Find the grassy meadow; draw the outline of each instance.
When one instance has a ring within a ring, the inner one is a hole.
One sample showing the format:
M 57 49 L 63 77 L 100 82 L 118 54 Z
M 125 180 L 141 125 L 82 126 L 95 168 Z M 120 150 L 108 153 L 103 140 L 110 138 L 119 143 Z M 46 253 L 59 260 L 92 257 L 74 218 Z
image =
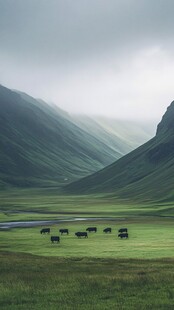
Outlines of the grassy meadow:
M 74 223 L 70 222 L 66 222 L 59 224 L 41 226 L 43 227 L 51 227 L 51 234 L 40 234 L 41 227 L 23 228 L 15 228 L 8 230 L 1 231 L 0 247 L 1 251 L 20 252 L 42 256 L 77 257 L 115 258 L 135 258 L 142 259 L 169 258 L 174 257 L 174 237 L 173 220 L 150 219 L 147 221 L 134 220 L 108 221 L 94 221 L 90 222 L 82 221 L 78 221 Z M 86 231 L 87 226 L 96 226 L 98 230 L 97 233 L 88 233 L 88 238 L 78 238 L 75 236 L 75 232 L 80 231 Z M 128 227 L 129 237 L 128 239 L 122 239 L 118 238 L 118 229 L 122 227 Z M 60 243 L 51 244 L 50 239 L 50 235 L 59 235 L 60 237 Z M 66 235 L 61 236 L 59 232 L 59 228 L 68 228 L 70 233 Z M 103 229 L 107 227 L 112 227 L 112 233 L 103 234 Z
M 0 191 L 0 221 L 32 220 L 53 219 L 65 218 L 74 216 L 107 217 L 127 217 L 148 216 L 163 217 L 167 216 L 170 217 L 174 216 L 173 202 L 149 201 L 142 203 L 135 201 L 131 201 L 127 199 L 118 200 L 117 198 L 110 195 L 72 195 L 61 195 L 58 189 L 55 188 L 51 189 L 10 189 L 7 191 Z
M 0 308 L 4 310 L 33 309 L 91 309 L 157 309 L 174 309 L 174 228 L 173 208 L 172 204 L 149 203 L 141 205 L 135 202 L 119 201 L 108 196 L 59 196 L 55 190 L 46 191 L 32 190 L 26 190 L 18 191 L 12 190 L 7 192 L 0 192 L 0 222 L 39 220 L 64 220 L 64 222 L 55 224 L 28 228 L 15 228 L 7 230 L 0 230 Z M 76 231 L 84 231 L 89 226 L 97 226 L 97 233 L 88 233 L 88 238 L 79 239 L 74 235 Z M 129 238 L 121 241 L 117 236 L 119 227 L 128 227 Z M 50 235 L 58 235 L 60 239 L 60 244 L 51 244 Z M 41 227 L 51 227 L 51 234 L 40 235 Z M 70 233 L 66 235 L 60 236 L 59 232 L 59 228 L 68 228 Z M 112 233 L 104 234 L 103 229 L 107 227 L 112 227 Z M 88 217 L 89 221 L 81 221 L 80 217 Z M 71 221 L 74 217 L 80 219 L 75 222 Z M 93 219 L 98 217 L 102 219 Z
M 174 289 L 173 285 L 174 267 L 174 260 L 170 259 L 166 260 L 124 260 L 88 258 L 70 258 L 52 257 L 34 256 L 26 254 L 5 253 L 0 253 L 1 267 L 0 290 L 1 310 L 49 309 L 54 310 L 61 309 L 82 309 L 86 310 L 93 309 L 103 310 L 108 309 L 157 309 L 173 309 L 174 305 Z

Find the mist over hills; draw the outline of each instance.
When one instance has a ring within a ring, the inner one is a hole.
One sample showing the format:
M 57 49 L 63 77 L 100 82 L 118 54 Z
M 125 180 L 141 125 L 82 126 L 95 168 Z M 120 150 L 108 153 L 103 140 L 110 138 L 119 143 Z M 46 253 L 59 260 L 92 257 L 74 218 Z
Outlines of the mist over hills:
M 142 136 L 142 143 L 147 137 L 147 133 L 144 129 L 134 140 L 134 144 L 129 143 L 131 132 L 131 126 L 129 126 L 127 137 L 124 132 L 124 139 L 122 138 L 121 129 L 117 136 L 111 133 L 98 123 L 98 132 L 95 126 L 96 122 L 92 120 L 78 124 L 77 118 L 70 115 L 56 106 L 50 106 L 42 100 L 37 100 L 26 94 L 19 91 L 13 91 L 0 85 L 0 184 L 1 188 L 7 185 L 23 187 L 32 186 L 57 186 L 74 181 L 91 174 L 114 162 L 129 151 L 136 147 L 137 142 L 139 145 Z
M 65 190 L 71 193 L 107 193 L 113 196 L 126 199 L 145 200 L 143 201 L 153 200 L 158 201 L 165 200 L 172 201 L 174 198 L 174 191 L 173 187 L 174 181 L 174 102 L 172 102 L 168 108 L 157 128 L 155 137 L 146 143 L 131 152 L 109 166 L 92 175 L 72 184 L 68 185 Z
M 79 116 L 74 114 L 73 119 L 79 127 L 93 135 L 97 136 L 100 140 L 108 145 L 115 150 L 119 150 L 122 156 L 136 148 L 140 145 L 147 141 L 153 136 L 155 135 L 155 125 L 154 121 L 147 120 L 143 122 L 144 121 L 117 120 L 101 116 L 95 116 L 91 117 L 83 115 Z

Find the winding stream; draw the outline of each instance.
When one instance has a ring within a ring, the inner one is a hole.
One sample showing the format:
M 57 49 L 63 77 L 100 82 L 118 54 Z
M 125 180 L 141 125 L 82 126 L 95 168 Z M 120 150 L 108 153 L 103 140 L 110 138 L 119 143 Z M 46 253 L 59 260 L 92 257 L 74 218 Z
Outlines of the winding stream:
M 116 218 L 108 217 L 77 217 L 73 218 L 65 219 L 53 220 L 49 220 L 23 221 L 4 222 L 0 222 L 0 229 L 8 229 L 6 230 L 13 228 L 23 228 L 32 227 L 36 226 L 57 224 L 65 222 L 69 222 L 84 221 L 97 221 L 95 220 L 106 221 L 104 220 L 112 221 L 116 220 Z M 117 218 L 117 220 L 123 220 L 126 218 Z

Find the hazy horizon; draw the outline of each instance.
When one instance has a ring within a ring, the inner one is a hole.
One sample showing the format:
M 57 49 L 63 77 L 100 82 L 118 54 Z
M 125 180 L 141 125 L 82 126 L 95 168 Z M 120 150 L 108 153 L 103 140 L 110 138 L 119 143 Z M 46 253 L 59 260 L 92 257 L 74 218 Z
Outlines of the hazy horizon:
M 52 102 L 62 109 L 70 113 L 102 116 L 123 119 L 154 119 L 159 121 L 174 97 L 173 92 L 173 79 L 174 66 L 173 53 L 174 49 L 173 32 L 174 21 L 173 16 L 174 2 L 170 0 L 127 0 L 123 1 L 115 0 L 78 0 L 74 1 L 68 0 L 32 0 L 28 1 L 16 0 L 0 0 L 0 36 L 1 40 L 0 55 L 0 84 L 6 87 L 24 92 L 36 98 L 40 98 L 48 102 Z

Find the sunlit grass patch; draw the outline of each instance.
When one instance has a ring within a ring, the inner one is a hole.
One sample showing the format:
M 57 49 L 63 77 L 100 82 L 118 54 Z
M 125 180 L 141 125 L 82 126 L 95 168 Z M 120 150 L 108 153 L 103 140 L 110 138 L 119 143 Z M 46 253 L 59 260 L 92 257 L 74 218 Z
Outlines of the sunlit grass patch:
M 75 223 L 71 222 L 66 222 L 50 226 L 51 230 L 51 234 L 40 234 L 41 227 L 27 228 L 17 228 L 6 231 L 1 231 L 1 236 L 0 245 L 1 251 L 22 252 L 29 253 L 37 255 L 50 256 L 75 257 L 83 257 L 134 258 L 144 258 L 146 259 L 153 258 L 174 257 L 173 244 L 174 236 L 173 221 L 159 220 L 157 222 L 149 221 L 133 221 L 129 220 L 120 222 L 116 220 L 108 222 L 102 221 L 93 221 L 91 222 L 79 221 Z M 87 226 L 97 226 L 97 233 L 88 233 L 88 238 L 78 238 L 75 236 L 75 232 L 80 231 L 86 231 Z M 122 227 L 128 227 L 129 239 L 122 239 L 118 238 L 118 229 Z M 50 240 L 51 235 L 60 236 L 60 243 L 56 243 L 52 244 Z M 58 232 L 60 228 L 69 228 L 69 235 L 62 235 Z M 107 227 L 112 227 L 112 233 L 103 234 L 103 229 Z

